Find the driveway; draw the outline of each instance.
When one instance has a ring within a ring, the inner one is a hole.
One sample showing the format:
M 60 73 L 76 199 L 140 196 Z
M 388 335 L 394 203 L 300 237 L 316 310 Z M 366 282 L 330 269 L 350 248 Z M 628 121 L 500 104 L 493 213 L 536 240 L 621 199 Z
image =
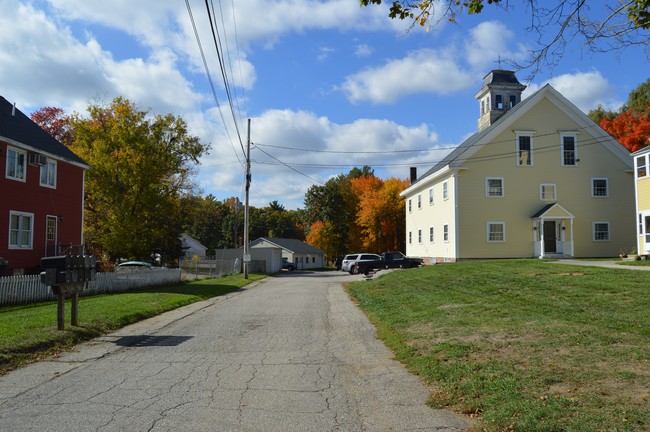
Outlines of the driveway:
M 73 352 L 20 369 L 0 378 L 0 429 L 10 431 L 422 431 L 462 431 L 468 424 L 449 412 L 430 409 L 425 404 L 430 392 L 418 379 L 407 372 L 375 336 L 375 330 L 364 315 L 350 300 L 342 288 L 342 282 L 363 278 L 338 272 L 293 272 L 283 274 L 226 296 L 195 304 L 134 325 L 80 346 Z M 83 298 L 79 310 L 83 314 Z

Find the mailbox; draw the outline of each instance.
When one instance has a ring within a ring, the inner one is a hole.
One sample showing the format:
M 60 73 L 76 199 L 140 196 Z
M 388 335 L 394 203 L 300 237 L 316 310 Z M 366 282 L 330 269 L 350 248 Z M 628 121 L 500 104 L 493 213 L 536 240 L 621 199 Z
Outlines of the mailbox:
M 84 283 L 95 279 L 96 265 L 96 260 L 95 256 L 73 255 L 66 255 L 62 256 L 58 256 L 42 258 L 41 261 L 42 272 L 40 274 L 41 280 L 44 285 L 53 287 L 68 284 Z
M 72 325 L 78 325 L 78 296 L 80 291 L 82 291 L 88 281 L 94 280 L 96 275 L 96 260 L 95 256 L 75 255 L 65 255 L 61 256 L 46 257 L 41 259 L 41 267 L 43 271 L 39 274 L 43 284 L 51 287 L 52 291 L 57 297 L 57 322 L 59 331 L 64 329 L 64 305 L 66 296 L 71 296 L 72 300 L 71 321 Z

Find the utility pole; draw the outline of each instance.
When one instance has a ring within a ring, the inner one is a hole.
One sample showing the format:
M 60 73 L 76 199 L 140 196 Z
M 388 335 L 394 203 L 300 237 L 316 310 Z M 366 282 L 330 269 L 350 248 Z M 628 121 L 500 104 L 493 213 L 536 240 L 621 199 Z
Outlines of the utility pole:
M 249 117 L 248 121 L 247 142 L 246 165 L 245 203 L 244 226 L 244 250 L 243 261 L 244 279 L 248 279 L 249 264 L 251 259 L 249 248 L 249 241 L 248 237 L 249 233 L 249 192 L 251 179 L 250 168 L 250 144 L 251 146 L 250 133 L 251 120 Z

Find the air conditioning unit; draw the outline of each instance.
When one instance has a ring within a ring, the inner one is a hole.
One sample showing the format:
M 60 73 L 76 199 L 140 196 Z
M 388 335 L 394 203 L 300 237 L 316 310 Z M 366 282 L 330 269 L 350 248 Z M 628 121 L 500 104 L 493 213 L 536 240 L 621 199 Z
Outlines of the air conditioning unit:
M 45 155 L 37 153 L 30 153 L 29 156 L 29 163 L 32 165 L 44 166 L 47 165 L 47 158 Z

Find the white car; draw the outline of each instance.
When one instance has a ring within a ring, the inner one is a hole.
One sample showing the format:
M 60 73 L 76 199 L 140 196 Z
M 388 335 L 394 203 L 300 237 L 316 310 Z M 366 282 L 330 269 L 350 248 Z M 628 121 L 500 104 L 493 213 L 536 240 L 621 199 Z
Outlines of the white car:
M 356 253 L 358 254 L 351 254 L 345 255 L 342 261 L 341 266 L 341 271 L 344 271 L 349 272 L 351 263 L 355 261 L 360 254 Z

